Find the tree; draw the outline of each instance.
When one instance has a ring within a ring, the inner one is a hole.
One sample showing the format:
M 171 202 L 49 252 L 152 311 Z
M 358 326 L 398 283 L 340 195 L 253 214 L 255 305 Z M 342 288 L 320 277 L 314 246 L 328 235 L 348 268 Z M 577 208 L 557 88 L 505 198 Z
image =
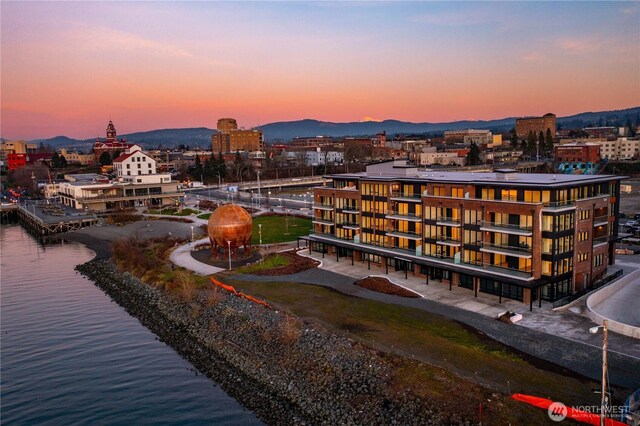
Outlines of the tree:
M 551 130 L 548 128 L 546 132 L 545 142 L 544 147 L 545 147 L 544 154 L 546 156 L 552 156 L 554 147 L 553 140 L 551 133 Z
M 59 156 L 57 152 L 54 152 L 51 158 L 51 168 L 59 168 Z
M 518 147 L 519 141 L 515 128 L 512 128 L 511 133 L 510 139 L 511 147 L 515 149 L 519 148 Z
M 118 149 L 116 149 L 113 154 L 112 159 L 114 160 L 118 158 L 121 154 L 121 151 Z
M 219 172 L 221 178 L 225 178 L 227 174 L 227 169 L 225 160 L 223 154 L 220 152 L 216 161 L 217 161 L 217 166 L 218 174 Z
M 107 151 L 104 151 L 100 156 L 98 161 L 99 161 L 100 164 L 104 166 L 111 165 L 113 162 L 111 157 Z
M 481 163 L 480 155 L 480 151 L 478 145 L 474 142 L 472 142 L 470 146 L 469 152 L 467 154 L 465 164 L 468 166 L 472 166 L 477 165 Z
M 202 179 L 202 166 L 199 155 L 196 154 L 193 168 L 191 170 L 190 174 L 193 180 L 196 181 Z

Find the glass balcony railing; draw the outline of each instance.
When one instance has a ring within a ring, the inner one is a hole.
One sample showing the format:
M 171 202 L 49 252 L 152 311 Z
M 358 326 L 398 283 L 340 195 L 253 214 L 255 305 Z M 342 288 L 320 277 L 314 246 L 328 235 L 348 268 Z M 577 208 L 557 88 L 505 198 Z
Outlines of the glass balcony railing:
M 608 242 L 608 236 L 604 235 L 606 236 L 603 236 L 597 237 L 593 239 L 593 244 L 598 244 Z
M 533 227 L 530 225 L 520 225 L 504 223 L 500 223 L 488 221 L 482 221 L 480 226 L 486 227 L 506 229 L 511 230 L 532 231 Z
M 334 207 L 333 204 L 325 203 L 314 203 L 313 206 L 314 209 L 327 210 L 333 210 Z
M 439 253 L 423 253 L 423 256 L 442 260 L 447 260 L 453 262 L 455 260 L 453 256 L 449 256 L 445 254 Z
M 395 218 L 393 217 L 403 220 L 413 220 L 418 221 L 422 220 L 421 216 L 422 215 L 413 213 L 405 212 L 401 212 L 393 210 L 389 210 L 388 212 L 387 210 L 387 217 L 390 218 Z
M 340 225 L 344 227 L 360 227 L 360 224 L 356 222 L 342 221 L 343 222 L 339 222 L 339 226 Z
M 460 220 L 461 219 L 452 217 L 444 216 L 439 216 L 436 218 L 436 222 L 441 223 L 447 225 L 456 226 L 460 226 Z
M 408 199 L 406 200 L 416 201 L 420 201 L 421 199 L 421 195 L 419 194 L 414 194 L 406 193 L 398 191 L 392 191 L 390 195 L 391 198 Z
M 457 244 L 461 244 L 461 240 L 459 239 L 455 239 L 450 236 L 444 235 L 440 235 L 436 237 L 437 242 L 453 243 Z
M 545 207 L 562 207 L 569 206 L 575 204 L 575 200 L 563 200 L 559 201 L 545 201 L 541 204 Z
M 395 230 L 391 229 L 393 230 L 387 231 L 387 235 L 397 237 L 413 239 L 422 239 L 422 234 L 420 233 L 415 232 L 411 231 L 405 231 Z
M 595 216 L 593 220 L 593 222 L 594 224 L 599 223 L 603 223 L 608 222 L 609 215 L 602 215 L 600 216 Z
M 510 251 L 525 253 L 532 253 L 532 247 L 528 245 L 524 244 L 515 246 L 511 245 L 504 245 L 484 242 L 483 248 L 499 250 Z

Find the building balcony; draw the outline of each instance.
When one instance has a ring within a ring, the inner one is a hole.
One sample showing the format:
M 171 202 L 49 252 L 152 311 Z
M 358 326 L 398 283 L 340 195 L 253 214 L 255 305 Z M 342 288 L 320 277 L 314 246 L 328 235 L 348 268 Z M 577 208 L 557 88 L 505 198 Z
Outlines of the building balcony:
M 520 258 L 532 258 L 532 248 L 524 245 L 520 246 L 502 245 L 494 244 L 485 242 L 479 251 L 517 257 Z
M 334 209 L 334 206 L 332 204 L 328 204 L 324 203 L 316 204 L 314 202 L 313 207 L 315 209 L 320 210 L 329 211 Z
M 386 233 L 387 236 L 397 237 L 402 238 L 414 240 L 422 240 L 422 234 L 417 233 L 409 231 L 397 231 L 393 230 Z
M 593 238 L 593 244 L 594 246 L 606 243 L 609 241 L 609 237 L 605 235 L 606 236 L 602 236 Z
M 482 221 L 480 230 L 484 231 L 504 233 L 507 234 L 525 236 L 532 236 L 532 226 L 520 225 L 507 224 L 503 223 L 499 223 L 487 221 Z
M 338 208 L 337 211 L 342 213 L 349 214 L 360 214 L 360 212 L 357 208 L 353 207 L 346 207 L 344 208 Z
M 389 219 L 402 220 L 414 222 L 421 222 L 422 220 L 421 215 L 419 215 L 412 213 L 399 213 L 401 212 L 390 210 L 392 211 L 388 211 L 386 217 Z
M 570 210 L 575 209 L 575 200 L 566 200 L 562 201 L 557 201 L 553 202 L 549 201 L 542 202 L 543 207 L 543 211 L 555 211 Z
M 419 193 L 418 195 L 412 194 L 405 194 L 401 192 L 397 192 L 393 191 L 390 195 L 390 200 L 406 201 L 410 202 L 419 203 L 421 202 L 421 196 Z
M 360 229 L 360 224 L 355 222 L 352 222 L 344 221 L 339 223 L 340 226 L 345 229 L 353 229 L 355 230 Z
M 334 225 L 334 222 L 331 220 L 324 219 L 320 218 L 313 218 L 312 221 L 313 224 L 329 225 L 332 226 Z
M 593 222 L 593 226 L 595 227 L 600 226 L 604 226 L 608 224 L 608 220 L 609 216 L 607 215 L 601 215 L 603 216 L 598 216 L 594 217 Z
M 436 218 L 436 224 L 439 226 L 445 226 L 460 227 L 461 225 L 459 219 L 451 217 L 444 216 L 440 216 Z
M 462 242 L 458 239 L 454 239 L 449 236 L 443 235 L 436 237 L 436 244 L 438 244 L 450 246 L 460 246 Z
M 501 273 L 507 272 L 512 275 L 519 277 L 531 277 L 533 272 L 533 268 L 522 268 L 524 269 L 516 268 L 511 268 L 506 265 L 508 264 L 499 264 L 501 265 L 483 263 L 481 267 L 483 270 L 487 270 L 491 272 Z
M 445 261 L 449 262 L 452 264 L 456 263 L 456 262 L 454 257 L 439 253 L 423 253 L 422 256 L 429 258 L 431 258 Z

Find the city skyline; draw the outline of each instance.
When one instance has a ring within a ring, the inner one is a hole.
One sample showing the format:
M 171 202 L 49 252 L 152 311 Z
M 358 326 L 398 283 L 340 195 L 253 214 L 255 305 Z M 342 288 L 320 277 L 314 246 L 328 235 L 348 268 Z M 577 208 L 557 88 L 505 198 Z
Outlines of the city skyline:
M 79 138 L 102 137 L 101 129 L 110 116 L 123 134 L 159 128 L 214 127 L 218 117 L 235 117 L 241 127 L 308 118 L 336 122 L 351 122 L 366 119 L 440 122 L 539 115 L 549 112 L 562 116 L 593 110 L 625 109 L 640 104 L 639 6 L 638 2 L 532 3 L 523 2 L 437 3 L 319 2 L 315 3 L 159 2 L 2 2 L 1 136 L 10 139 L 35 139 L 64 134 Z

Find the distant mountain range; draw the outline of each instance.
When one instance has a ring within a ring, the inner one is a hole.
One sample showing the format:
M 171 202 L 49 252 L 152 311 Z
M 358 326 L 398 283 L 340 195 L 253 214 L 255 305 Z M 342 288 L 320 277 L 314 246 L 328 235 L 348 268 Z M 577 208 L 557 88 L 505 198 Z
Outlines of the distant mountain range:
M 397 134 L 412 135 L 433 135 L 447 130 L 472 129 L 488 129 L 496 132 L 509 130 L 515 126 L 515 117 L 493 120 L 470 120 L 441 123 L 414 123 L 394 120 L 341 123 L 324 122 L 310 119 L 266 124 L 258 127 L 263 131 L 267 141 L 276 141 L 287 142 L 296 137 L 327 136 L 333 137 L 356 136 L 372 136 L 385 130 L 389 137 Z M 165 129 L 134 133 L 118 136 L 147 148 L 162 146 L 166 148 L 175 147 L 181 144 L 196 147 L 206 148 L 210 146 L 212 134 L 216 133 L 216 129 L 199 128 Z M 564 128 L 579 128 L 589 126 L 613 125 L 623 126 L 629 118 L 634 124 L 640 114 L 640 106 L 626 109 L 611 111 L 587 112 L 565 117 L 557 117 L 558 125 Z M 49 144 L 56 148 L 67 147 L 86 150 L 92 147 L 95 139 L 83 140 L 72 139 L 65 136 L 58 136 L 53 138 L 36 140 L 31 142 Z

